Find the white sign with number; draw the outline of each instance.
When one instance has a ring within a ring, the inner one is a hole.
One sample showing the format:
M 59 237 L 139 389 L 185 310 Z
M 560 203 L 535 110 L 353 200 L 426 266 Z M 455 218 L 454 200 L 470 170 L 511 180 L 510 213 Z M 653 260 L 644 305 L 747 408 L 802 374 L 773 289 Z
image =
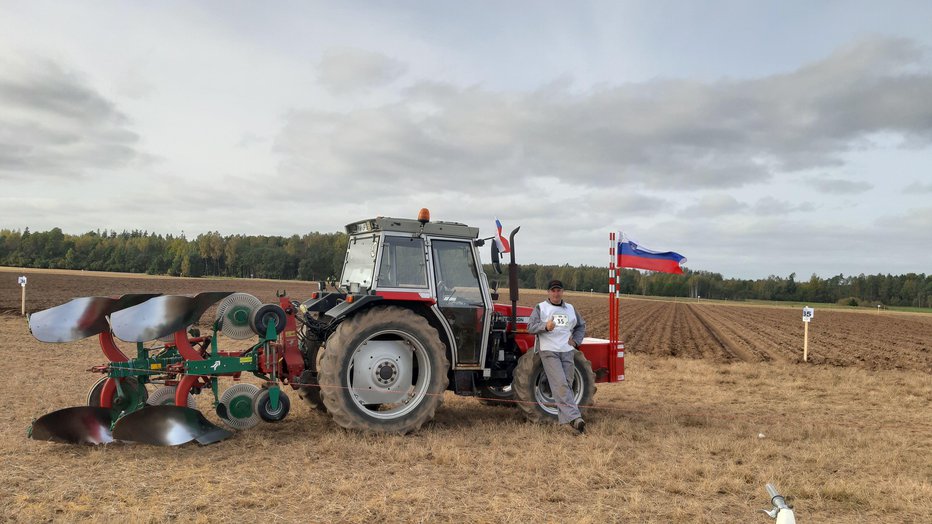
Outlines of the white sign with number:
M 814 309 L 809 307 L 804 307 L 803 309 L 803 313 L 802 320 L 805 322 L 810 322 L 814 315 Z
M 22 276 L 18 277 L 18 283 L 23 287 L 25 287 L 27 283 L 27 277 L 25 276 Z
M 567 326 L 569 322 L 569 317 L 565 314 L 553 314 L 553 320 L 556 326 L 561 327 Z

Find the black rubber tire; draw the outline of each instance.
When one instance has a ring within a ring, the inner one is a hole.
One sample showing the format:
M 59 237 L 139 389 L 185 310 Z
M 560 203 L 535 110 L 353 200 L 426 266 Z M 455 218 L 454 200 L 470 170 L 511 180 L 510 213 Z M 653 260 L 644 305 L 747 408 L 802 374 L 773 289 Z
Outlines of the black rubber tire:
M 327 409 L 323 402 L 321 395 L 321 389 L 319 385 L 317 372 L 309 369 L 307 369 L 300 375 L 299 380 L 302 385 L 299 388 L 299 397 L 305 401 L 311 408 L 319 412 L 326 413 Z
M 286 315 L 283 309 L 277 304 L 265 304 L 251 312 L 249 319 L 249 325 L 255 334 L 261 337 L 265 337 L 269 323 L 274 323 L 276 335 L 280 334 L 284 329 L 286 321 Z
M 517 405 L 524 414 L 527 420 L 534 422 L 557 422 L 558 416 L 554 407 L 545 407 L 540 404 L 536 394 L 540 376 L 545 374 L 539 353 L 532 351 L 528 351 L 518 359 L 518 363 L 514 373 L 513 387 L 517 400 Z M 582 396 L 576 395 L 580 411 L 585 416 L 588 406 L 592 405 L 594 395 L 596 391 L 595 376 L 591 364 L 580 351 L 574 349 L 574 367 L 582 389 Z M 577 392 L 577 384 L 573 383 L 573 389 Z
M 256 396 L 253 404 L 253 408 L 262 420 L 266 422 L 277 422 L 283 420 L 288 414 L 290 410 L 290 400 L 284 392 L 281 392 L 279 398 L 279 409 L 273 412 L 269 407 L 270 403 L 269 389 L 262 389 Z
M 410 310 L 395 306 L 383 306 L 366 310 L 343 322 L 327 341 L 319 375 L 323 402 L 335 422 L 343 428 L 380 433 L 405 434 L 416 430 L 434 417 L 436 410 L 442 403 L 443 395 L 449 384 L 448 373 L 450 367 L 444 346 L 437 331 L 421 316 Z M 355 352 L 365 342 L 377 334 L 388 330 L 397 331 L 420 344 L 425 355 L 424 362 L 418 362 L 418 373 L 430 372 L 423 391 L 413 404 L 395 418 L 382 412 L 382 419 L 372 416 L 352 398 L 352 386 L 347 379 Z
M 323 354 L 323 348 L 319 342 L 305 339 L 301 348 L 305 363 L 305 369 L 299 377 L 299 398 L 303 399 L 311 408 L 322 413 L 326 413 L 326 408 L 323 403 L 320 393 L 320 388 L 318 378 L 320 364 Z
M 515 392 L 512 386 L 501 387 L 487 386 L 480 386 L 478 394 L 478 399 L 480 403 L 490 406 L 513 408 L 517 405 Z

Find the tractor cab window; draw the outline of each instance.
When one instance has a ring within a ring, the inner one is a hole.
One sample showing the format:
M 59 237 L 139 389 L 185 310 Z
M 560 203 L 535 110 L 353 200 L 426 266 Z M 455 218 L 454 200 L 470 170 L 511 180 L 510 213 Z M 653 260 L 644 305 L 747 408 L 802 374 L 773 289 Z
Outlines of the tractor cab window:
M 387 236 L 383 239 L 382 248 L 382 254 L 377 281 L 380 288 L 427 288 L 427 270 L 423 239 L 418 237 L 394 236 Z
M 351 292 L 371 289 L 378 244 L 378 235 L 368 235 L 366 236 L 355 236 L 350 238 L 345 259 L 341 284 Z
M 465 242 L 440 241 L 433 241 L 435 278 L 437 282 L 438 299 L 441 303 L 448 302 L 466 306 L 484 306 L 479 280 L 479 276 L 473 256 L 471 243 Z

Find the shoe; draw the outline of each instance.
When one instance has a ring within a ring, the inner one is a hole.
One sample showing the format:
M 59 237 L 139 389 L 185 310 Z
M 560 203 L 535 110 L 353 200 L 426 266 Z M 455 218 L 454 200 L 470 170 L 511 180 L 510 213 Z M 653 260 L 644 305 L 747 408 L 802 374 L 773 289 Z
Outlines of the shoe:
M 581 418 L 576 418 L 572 423 L 572 427 L 580 434 L 585 432 L 586 422 Z

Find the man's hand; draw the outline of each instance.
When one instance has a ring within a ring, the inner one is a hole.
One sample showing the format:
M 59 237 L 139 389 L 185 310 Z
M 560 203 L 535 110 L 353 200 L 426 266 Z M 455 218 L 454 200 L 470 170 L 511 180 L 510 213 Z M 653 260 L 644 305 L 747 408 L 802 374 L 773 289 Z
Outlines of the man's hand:
M 553 330 L 555 328 L 555 324 L 553 318 L 552 320 L 552 316 L 547 322 L 546 325 L 546 329 L 548 332 Z

